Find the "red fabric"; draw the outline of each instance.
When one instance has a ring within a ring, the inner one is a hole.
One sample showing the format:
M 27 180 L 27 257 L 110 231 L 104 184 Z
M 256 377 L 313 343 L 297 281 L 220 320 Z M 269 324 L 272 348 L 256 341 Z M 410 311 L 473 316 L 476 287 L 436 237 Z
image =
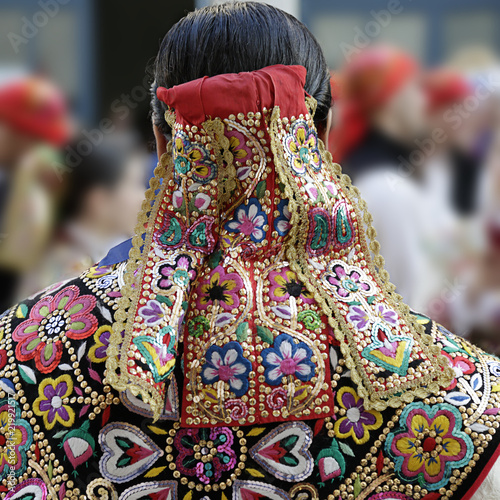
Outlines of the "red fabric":
M 368 129 L 370 115 L 385 104 L 402 86 L 415 76 L 418 70 L 418 64 L 410 55 L 388 47 L 378 47 L 368 49 L 360 53 L 347 65 L 339 76 L 338 122 L 336 127 L 330 133 L 329 147 L 336 162 L 340 161 L 361 142 Z
M 306 74 L 306 69 L 301 66 L 274 65 L 256 71 L 233 74 L 223 74 L 211 77 L 205 77 L 170 88 L 158 87 L 157 92 L 158 98 L 177 112 L 177 121 L 182 124 L 201 125 L 207 118 L 226 117 L 234 111 L 236 101 L 239 112 L 244 113 L 251 111 L 257 112 L 265 107 L 270 110 L 279 105 L 282 116 L 291 116 L 307 112 L 304 99 L 297 101 L 296 95 L 306 95 L 304 89 Z
M 62 93 L 46 80 L 34 77 L 15 81 L 0 87 L 0 119 L 6 122 L 19 131 L 43 140 L 56 146 L 60 146 L 69 140 L 71 132 L 70 121 L 65 101 Z
M 473 90 L 471 86 L 462 75 L 453 71 L 444 69 L 435 69 L 426 73 L 423 78 L 423 86 L 428 98 L 429 111 L 435 111 L 444 108 L 461 101 L 472 94 Z

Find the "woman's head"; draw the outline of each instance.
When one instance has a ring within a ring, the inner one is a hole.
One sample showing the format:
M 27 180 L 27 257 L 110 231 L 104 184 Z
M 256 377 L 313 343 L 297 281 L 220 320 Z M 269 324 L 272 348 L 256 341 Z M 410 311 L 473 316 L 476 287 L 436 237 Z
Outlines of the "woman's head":
M 251 2 L 231 2 L 204 8 L 190 13 L 171 28 L 164 38 L 155 62 L 152 104 L 154 124 L 164 133 L 168 133 L 168 127 L 164 119 L 165 106 L 156 96 L 156 87 L 162 86 L 167 88 L 206 76 L 214 76 L 219 74 L 252 71 L 276 64 L 293 65 L 303 65 L 307 70 L 305 90 L 318 101 L 315 122 L 320 131 L 325 130 L 331 102 L 330 76 L 326 62 L 319 44 L 309 30 L 297 19 L 283 11 L 263 3 Z

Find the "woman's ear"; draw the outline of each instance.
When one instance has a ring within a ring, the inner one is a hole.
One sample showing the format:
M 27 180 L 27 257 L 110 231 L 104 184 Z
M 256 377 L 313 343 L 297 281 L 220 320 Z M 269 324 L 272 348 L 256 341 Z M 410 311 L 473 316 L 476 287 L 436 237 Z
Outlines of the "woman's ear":
M 326 146 L 327 148 L 328 143 L 330 130 L 332 125 L 333 113 L 333 108 L 330 108 L 327 118 L 326 123 L 326 125 L 320 129 L 318 129 L 318 136 Z
M 156 146 L 158 159 L 160 159 L 163 154 L 166 153 L 167 149 L 167 144 L 168 142 L 165 136 L 156 125 L 153 124 L 153 130 L 156 142 Z

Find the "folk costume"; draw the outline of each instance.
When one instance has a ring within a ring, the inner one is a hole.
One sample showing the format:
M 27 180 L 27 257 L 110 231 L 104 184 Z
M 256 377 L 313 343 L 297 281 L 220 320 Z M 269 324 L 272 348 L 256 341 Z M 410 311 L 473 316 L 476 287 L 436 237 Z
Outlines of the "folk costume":
M 331 499 L 469 499 L 499 454 L 500 360 L 485 353 L 402 304 L 388 278 L 365 204 L 317 137 L 313 121 L 315 101 L 304 92 L 305 68 L 278 65 L 247 73 L 219 75 L 156 91 L 168 107 L 166 117 L 174 135 L 168 152 L 162 156 L 146 198 L 128 259 L 123 260 L 123 246 L 78 278 L 50 288 L 10 309 L 1 320 L 0 361 L 1 478 L 2 498 L 166 499 L 170 500 Z

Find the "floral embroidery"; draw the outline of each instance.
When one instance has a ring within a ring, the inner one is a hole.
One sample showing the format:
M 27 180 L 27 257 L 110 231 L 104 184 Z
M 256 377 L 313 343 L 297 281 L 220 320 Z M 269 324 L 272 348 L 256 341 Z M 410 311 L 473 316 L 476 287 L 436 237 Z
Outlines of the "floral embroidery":
M 349 308 L 349 312 L 347 316 L 347 320 L 354 324 L 354 325 L 359 331 L 363 331 L 369 326 L 371 321 L 377 318 L 385 322 L 394 326 L 397 325 L 397 313 L 391 309 L 387 308 L 382 304 L 377 304 L 375 307 L 375 315 L 373 319 L 363 307 L 356 305 L 351 305 Z
M 298 300 L 299 296 L 305 303 L 310 303 L 314 302 L 312 295 L 301 282 L 297 280 L 296 274 L 288 267 L 284 267 L 279 271 L 271 271 L 269 275 L 271 286 L 269 293 L 272 299 L 278 302 L 282 302 L 288 300 L 291 296 Z
M 244 135 L 239 132 L 235 130 L 226 131 L 225 135 L 229 138 L 229 149 L 232 154 L 235 161 L 241 161 L 245 159 L 251 158 L 252 152 L 250 148 L 246 144 L 246 139 Z
M 283 377 L 295 377 L 304 382 L 309 380 L 315 375 L 315 364 L 311 361 L 312 355 L 312 349 L 303 342 L 295 343 L 293 338 L 287 334 L 280 334 L 275 340 L 273 347 L 267 348 L 262 351 L 262 364 L 265 369 L 265 374 L 266 382 L 271 385 L 281 385 Z
M 362 331 L 368 327 L 370 323 L 370 317 L 367 311 L 363 308 L 359 306 L 354 305 L 349 307 L 349 312 L 347 316 L 347 320 L 352 323 L 353 323 L 357 330 Z
M 444 351 L 442 354 L 448 358 L 449 364 L 453 369 L 455 373 L 455 377 L 450 385 L 446 390 L 451 390 L 455 388 L 457 384 L 457 378 L 474 373 L 475 369 L 476 369 L 474 363 L 462 355 L 458 355 L 454 357 Z
M 225 224 L 225 229 L 231 233 L 239 233 L 246 236 L 249 236 L 251 240 L 257 243 L 263 240 L 266 234 L 264 228 L 268 224 L 268 219 L 266 213 L 262 209 L 260 202 L 255 198 L 250 198 L 247 205 L 243 204 L 238 207 L 235 211 L 233 219 Z
M 291 221 L 291 214 L 289 210 L 289 201 L 285 199 L 280 201 L 277 208 L 279 212 L 279 216 L 274 220 L 274 227 L 280 236 L 286 236 L 291 228 L 290 219 Z
M 198 183 L 205 184 L 215 178 L 217 171 L 215 163 L 210 160 L 210 155 L 206 149 L 199 143 L 192 143 L 185 132 L 178 131 L 175 136 L 174 141 L 174 162 L 175 180 L 179 183 L 181 176 L 185 175 L 192 170 L 192 176 Z
M 109 340 L 112 330 L 112 325 L 103 325 L 95 331 L 93 338 L 95 343 L 90 349 L 88 354 L 88 358 L 92 361 L 98 363 L 104 362 L 107 358 L 107 354 L 106 352 L 109 345 Z
M 208 279 L 201 283 L 198 294 L 197 307 L 201 309 L 206 309 L 208 305 L 217 303 L 224 309 L 228 311 L 238 307 L 240 303 L 238 293 L 243 285 L 241 277 L 235 273 L 226 273 L 222 266 L 217 266 L 212 272 Z
M 374 291 L 373 287 L 368 281 L 362 270 L 353 266 L 348 266 L 338 261 L 334 261 L 330 272 L 325 273 L 324 278 L 338 297 L 344 301 L 354 300 L 357 293 L 364 295 L 369 295 Z
M 403 411 L 399 420 L 401 427 L 389 434 L 385 446 L 386 450 L 394 459 L 396 471 L 402 481 L 418 482 L 421 487 L 434 491 L 446 485 L 452 470 L 466 465 L 471 458 L 474 450 L 473 444 L 469 436 L 461 430 L 462 418 L 459 410 L 448 404 L 444 403 L 432 407 L 419 402 L 408 405 Z
M 293 171 L 298 175 L 304 175 L 308 167 L 317 172 L 321 170 L 322 162 L 318 147 L 318 141 L 315 129 L 310 128 L 305 120 L 297 120 L 289 133 L 285 138 L 285 149 L 289 157 L 289 163 Z
M 61 338 L 65 336 L 74 340 L 87 338 L 95 332 L 98 323 L 96 317 L 90 313 L 96 305 L 96 298 L 91 295 L 85 295 L 79 296 L 79 291 L 76 286 L 72 285 L 57 293 L 54 297 L 50 296 L 44 297 L 32 307 L 28 319 L 17 326 L 12 335 L 13 339 L 19 342 L 16 348 L 16 354 L 19 360 L 24 361 L 34 359 L 37 369 L 43 373 L 51 373 L 60 362 L 62 354 L 62 343 Z
M 337 394 L 337 399 L 340 406 L 344 411 L 341 410 L 341 416 L 335 423 L 334 431 L 337 438 L 344 438 L 352 437 L 357 444 L 363 444 L 369 441 L 370 436 L 369 431 L 378 429 L 382 425 L 383 421 L 381 413 L 375 410 L 366 410 L 364 407 L 364 400 L 358 396 L 355 390 L 349 387 L 342 387 Z
M 158 281 L 158 289 L 169 291 L 175 285 L 182 288 L 187 288 L 190 282 L 196 278 L 196 272 L 192 267 L 192 257 L 185 255 L 179 255 L 175 260 L 175 264 L 161 264 L 159 267 L 159 273 L 160 277 Z
M 212 384 L 219 381 L 227 382 L 237 398 L 243 395 L 248 391 L 248 376 L 252 368 L 251 362 L 244 357 L 242 348 L 240 344 L 236 342 L 230 342 L 221 347 L 214 345 L 210 346 L 206 354 L 206 363 L 203 365 L 201 374 L 203 382 L 207 384 Z
M 234 443 L 234 437 L 230 428 L 226 427 L 216 427 L 211 429 L 207 428 L 195 429 L 181 429 L 176 435 L 174 441 L 174 447 L 180 452 L 175 461 L 177 469 L 183 474 L 187 476 L 196 476 L 202 483 L 207 484 L 219 481 L 223 472 L 230 471 L 234 469 L 237 463 L 237 459 L 236 454 L 232 447 Z
M 142 307 L 138 310 L 139 315 L 145 319 L 145 324 L 149 326 L 154 326 L 160 324 L 164 317 L 164 312 L 159 301 L 155 300 L 148 300 L 146 305 Z
M 73 391 L 73 382 L 70 376 L 66 374 L 55 379 L 49 378 L 43 380 L 38 389 L 39 395 L 33 404 L 33 410 L 36 415 L 42 416 L 45 427 L 49 430 L 53 428 L 57 422 L 66 427 L 71 427 L 75 419 L 75 414 L 72 408 L 66 403 L 64 403 L 64 399 L 69 397 Z
M 0 401 L 0 479 L 4 479 L 9 476 L 11 470 L 16 477 L 20 476 L 25 472 L 27 465 L 27 452 L 33 441 L 33 432 L 31 426 L 26 420 L 21 418 L 21 409 L 18 402 L 12 398 L 5 398 Z

